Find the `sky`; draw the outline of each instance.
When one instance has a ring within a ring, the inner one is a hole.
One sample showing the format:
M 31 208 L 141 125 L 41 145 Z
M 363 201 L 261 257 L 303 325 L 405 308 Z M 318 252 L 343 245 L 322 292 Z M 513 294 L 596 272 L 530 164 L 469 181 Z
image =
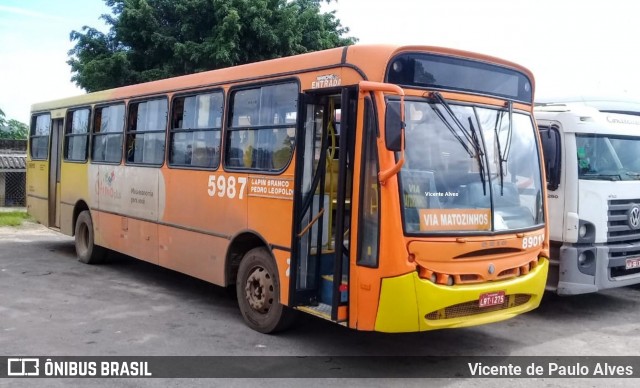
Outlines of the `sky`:
M 497 56 L 523 65 L 533 71 L 536 81 L 536 99 L 549 99 L 571 96 L 589 96 L 630 99 L 640 101 L 640 51 L 638 43 L 640 36 L 640 2 L 625 0 L 390 0 L 340 0 L 323 6 L 324 11 L 334 10 L 342 25 L 350 28 L 349 35 L 359 38 L 359 44 L 375 43 L 416 44 L 448 47 Z M 70 32 L 86 25 L 107 31 L 99 15 L 111 12 L 102 0 L 0 0 L 0 107 L 8 118 L 28 123 L 31 104 L 85 93 L 70 81 L 71 75 L 67 53 L 74 45 L 69 39 Z

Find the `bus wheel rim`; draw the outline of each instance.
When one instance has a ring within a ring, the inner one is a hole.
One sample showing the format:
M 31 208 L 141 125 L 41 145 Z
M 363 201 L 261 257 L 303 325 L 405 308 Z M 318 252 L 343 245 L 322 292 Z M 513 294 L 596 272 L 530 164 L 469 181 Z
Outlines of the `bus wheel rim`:
M 261 267 L 256 267 L 251 272 L 247 278 L 245 286 L 245 293 L 247 301 L 253 310 L 264 314 L 268 312 L 273 304 L 274 294 L 274 287 L 273 278 L 265 268 Z

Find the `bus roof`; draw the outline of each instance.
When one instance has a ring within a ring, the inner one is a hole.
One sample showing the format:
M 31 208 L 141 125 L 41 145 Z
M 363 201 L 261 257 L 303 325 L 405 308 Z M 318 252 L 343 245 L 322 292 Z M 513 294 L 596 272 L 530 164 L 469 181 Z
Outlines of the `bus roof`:
M 395 55 L 401 52 L 420 51 L 471 59 L 496 64 L 522 72 L 530 79 L 533 87 L 533 75 L 528 69 L 512 62 L 486 55 L 460 50 L 431 46 L 379 45 L 354 45 L 296 55 L 208 71 L 126 86 L 55 100 L 33 104 L 31 108 L 32 112 L 63 108 L 73 106 L 88 105 L 108 101 L 121 100 L 151 95 L 209 87 L 232 83 L 240 83 L 264 79 L 290 76 L 298 73 L 314 71 L 344 66 L 356 68 L 367 80 L 383 82 L 387 62 Z

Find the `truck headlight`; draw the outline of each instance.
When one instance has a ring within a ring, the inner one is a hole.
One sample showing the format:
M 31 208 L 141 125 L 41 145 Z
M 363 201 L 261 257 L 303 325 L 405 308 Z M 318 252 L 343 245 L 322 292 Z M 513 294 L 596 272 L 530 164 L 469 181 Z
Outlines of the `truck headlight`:
M 586 236 L 587 232 L 587 226 L 584 224 L 582 224 L 579 228 L 579 238 L 580 236 L 582 238 Z

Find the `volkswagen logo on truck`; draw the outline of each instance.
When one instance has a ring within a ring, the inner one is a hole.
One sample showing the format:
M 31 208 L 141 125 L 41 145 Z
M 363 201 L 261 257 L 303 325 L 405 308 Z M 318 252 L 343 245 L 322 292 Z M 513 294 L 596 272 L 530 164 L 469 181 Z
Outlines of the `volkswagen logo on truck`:
M 634 205 L 628 212 L 627 214 L 628 220 L 628 224 L 631 229 L 635 230 L 640 228 L 640 208 L 638 205 Z

